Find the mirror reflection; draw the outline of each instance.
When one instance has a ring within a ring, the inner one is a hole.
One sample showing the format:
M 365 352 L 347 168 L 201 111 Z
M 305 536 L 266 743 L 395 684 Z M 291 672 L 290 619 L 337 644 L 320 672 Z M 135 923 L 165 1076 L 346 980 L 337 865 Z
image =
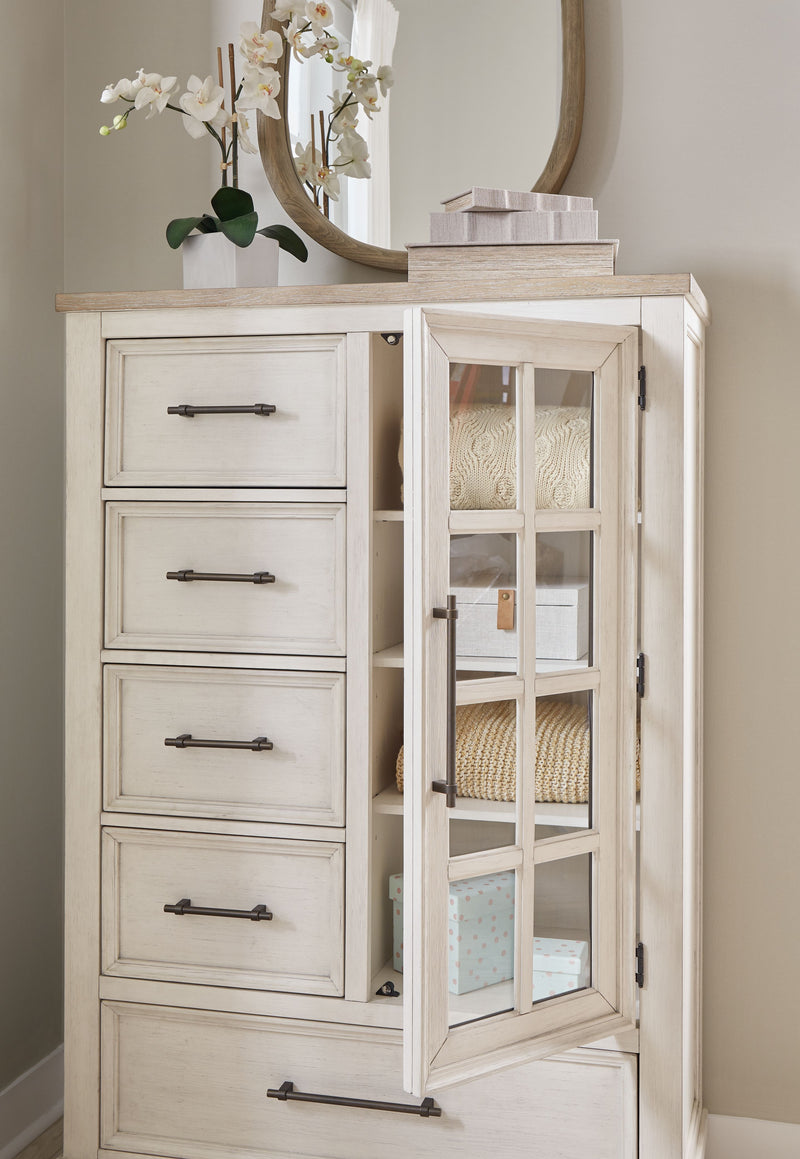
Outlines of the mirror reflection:
M 518 0 L 494 14 L 484 0 L 432 4 L 427 0 L 328 0 L 335 19 L 327 31 L 338 40 L 337 53 L 372 62 L 372 71 L 390 65 L 395 80 L 371 115 L 362 107 L 358 110 L 357 132 L 367 142 L 369 177 L 364 176 L 367 165 L 345 166 L 333 196 L 304 186 L 331 222 L 357 241 L 394 250 L 429 237 L 428 216 L 444 201 L 475 185 L 528 190 L 546 164 L 558 127 L 561 96 L 561 0 Z M 289 64 L 286 96 L 289 139 L 293 158 L 303 154 L 314 138 L 317 148 L 329 134 L 333 86 L 347 78 L 319 56 Z

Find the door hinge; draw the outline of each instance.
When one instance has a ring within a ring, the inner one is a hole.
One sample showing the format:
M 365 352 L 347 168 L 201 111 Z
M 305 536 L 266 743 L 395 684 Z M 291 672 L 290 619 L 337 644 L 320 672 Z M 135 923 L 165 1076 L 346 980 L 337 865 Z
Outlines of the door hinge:
M 647 375 L 646 368 L 643 364 L 639 369 L 638 374 L 638 379 L 639 389 L 637 398 L 637 402 L 640 410 L 644 411 L 646 409 L 647 393 Z
M 639 698 L 643 698 L 645 694 L 646 672 L 646 661 L 644 653 L 639 653 L 636 662 L 636 691 Z
M 644 948 L 643 943 L 639 942 L 636 947 L 635 956 L 636 971 L 635 976 L 635 980 L 638 987 L 641 988 L 644 986 Z

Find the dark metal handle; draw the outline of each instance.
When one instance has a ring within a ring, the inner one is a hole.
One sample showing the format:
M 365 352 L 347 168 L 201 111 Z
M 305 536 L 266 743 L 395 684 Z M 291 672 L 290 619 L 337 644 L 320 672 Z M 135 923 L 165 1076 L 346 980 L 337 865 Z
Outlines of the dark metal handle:
M 451 808 L 455 807 L 457 790 L 456 775 L 456 622 L 459 614 L 456 608 L 456 596 L 448 595 L 445 608 L 433 608 L 432 613 L 434 618 L 446 620 L 447 626 L 447 752 L 446 781 L 436 780 L 432 782 L 432 790 L 446 795 L 446 807 Z
M 276 577 L 267 571 L 246 574 L 234 573 L 207 573 L 197 572 L 191 569 L 182 569 L 178 571 L 166 572 L 166 578 L 180 582 L 209 581 L 240 582 L 247 582 L 257 584 L 268 584 L 276 582 Z
M 193 906 L 190 899 L 184 898 L 174 905 L 164 904 L 164 913 L 170 913 L 180 916 L 191 915 L 248 919 L 254 921 L 273 921 L 273 914 L 264 904 L 258 905 L 251 910 L 239 910 L 224 908 L 213 908 Z
M 274 745 L 265 735 L 257 737 L 252 741 L 237 741 L 198 739 L 193 738 L 191 734 L 181 734 L 176 737 L 163 739 L 165 746 L 179 748 L 198 748 L 221 749 L 248 750 L 257 752 L 273 750 Z
M 266 1097 L 284 1101 L 294 1101 L 377 1110 L 416 1115 L 422 1117 L 441 1117 L 442 1112 L 431 1097 L 424 1098 L 420 1106 L 376 1100 L 372 1100 L 317 1094 L 303 1093 L 295 1091 L 293 1082 L 286 1081 L 277 1089 L 268 1089 Z
M 170 415 L 177 415 L 183 417 L 194 417 L 198 415 L 227 414 L 252 414 L 267 417 L 275 413 L 277 408 L 271 404 L 258 403 L 251 406 L 196 406 L 189 404 L 168 407 L 166 412 Z

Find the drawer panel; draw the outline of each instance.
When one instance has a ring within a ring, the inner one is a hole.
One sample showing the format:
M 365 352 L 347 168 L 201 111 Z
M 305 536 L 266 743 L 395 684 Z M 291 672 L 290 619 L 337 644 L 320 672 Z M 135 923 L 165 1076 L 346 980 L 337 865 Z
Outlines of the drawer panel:
M 104 808 L 115 811 L 342 826 L 344 821 L 345 678 L 343 674 L 122 665 L 106 665 L 104 672 Z M 271 749 L 195 747 L 203 742 L 244 744 L 266 736 Z M 189 733 L 193 744 L 180 747 L 179 738 Z
M 413 1104 L 421 1101 L 402 1093 L 402 1040 L 399 1032 L 124 1004 L 106 1004 L 103 1010 L 102 1147 L 181 1159 L 233 1159 L 236 1155 L 274 1159 L 302 1156 L 312 1159 L 487 1159 L 634 1159 L 636 1137 L 636 1056 L 601 1052 L 574 1052 L 564 1059 L 539 1061 L 466 1083 L 434 1096 L 443 1116 L 427 1118 L 385 1111 L 272 1100 L 264 1095 L 289 1079 L 299 1091 Z
M 113 975 L 338 996 L 342 994 L 343 956 L 343 844 L 336 842 L 309 842 L 118 829 L 103 831 L 103 971 Z M 188 898 L 192 906 L 246 913 L 263 904 L 274 915 L 270 921 L 242 917 L 166 913 L 163 906 L 177 903 Z
M 131 503 L 107 503 L 106 646 L 111 647 L 338 655 L 345 654 L 345 506 L 341 504 L 187 503 L 150 502 Z M 267 572 L 274 576 L 274 582 L 236 582 L 221 580 L 183 582 L 165 577 L 188 570 L 208 575 L 251 575 Z
M 105 481 L 108 485 L 247 486 L 345 486 L 345 340 L 343 336 L 327 336 L 128 340 L 107 343 L 107 409 Z M 200 414 L 190 417 L 168 413 L 168 408 L 187 405 L 197 407 L 268 405 L 276 410 L 267 414 Z

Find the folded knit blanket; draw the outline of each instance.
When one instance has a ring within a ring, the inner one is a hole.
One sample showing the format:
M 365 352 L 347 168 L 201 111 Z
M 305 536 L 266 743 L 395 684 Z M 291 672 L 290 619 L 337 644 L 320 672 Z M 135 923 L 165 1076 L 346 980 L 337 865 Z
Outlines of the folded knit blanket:
M 506 701 L 459 706 L 456 710 L 456 779 L 458 796 L 500 801 L 515 801 L 516 795 L 516 702 Z M 535 798 L 538 802 L 586 803 L 589 798 L 591 747 L 590 729 L 585 706 L 553 698 L 537 699 L 536 726 Z M 404 751 L 401 747 L 397 760 L 396 771 L 398 788 L 403 791 Z M 637 752 L 637 791 L 639 787 L 638 756 Z
M 452 410 L 450 421 L 450 508 L 479 510 L 515 508 L 517 503 L 516 410 L 510 406 L 498 404 L 479 404 Z M 535 406 L 536 506 L 541 509 L 563 509 L 586 508 L 590 507 L 590 481 L 591 416 L 589 407 Z M 398 461 L 403 469 L 403 439 L 401 430 Z
M 513 508 L 517 505 L 516 409 L 495 403 L 464 407 L 452 412 L 450 420 L 450 500 L 452 509 L 492 509 Z M 589 408 L 545 405 L 535 407 L 536 507 L 549 510 L 590 507 L 590 460 L 591 426 Z

